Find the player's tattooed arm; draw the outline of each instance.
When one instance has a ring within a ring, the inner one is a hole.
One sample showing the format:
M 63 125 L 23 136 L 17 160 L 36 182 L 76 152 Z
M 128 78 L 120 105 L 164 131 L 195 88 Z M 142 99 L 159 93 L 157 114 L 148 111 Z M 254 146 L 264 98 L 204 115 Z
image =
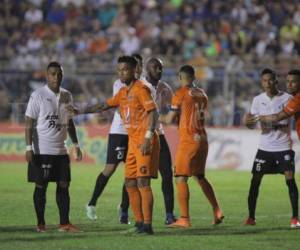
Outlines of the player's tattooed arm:
M 159 116 L 158 112 L 155 108 L 154 110 L 152 110 L 149 112 L 148 113 L 149 118 L 148 129 L 146 129 L 153 132 L 155 130 L 156 126 Z
M 280 113 L 270 115 L 260 116 L 259 117 L 260 122 L 268 124 L 273 124 L 285 119 L 289 118 L 291 116 L 288 114 L 283 110 L 279 112 Z
M 109 109 L 112 108 L 112 107 L 103 102 L 104 103 L 98 103 L 94 105 L 82 107 L 81 108 L 70 105 L 66 107 L 67 111 L 73 115 L 85 114 L 92 113 L 99 113 L 101 112 Z
M 33 132 L 34 128 L 34 124 L 35 120 L 27 116 L 25 118 L 25 134 L 26 148 L 26 161 L 31 163 L 33 155 L 33 151 L 32 148 L 30 148 L 32 144 Z M 28 149 L 27 147 L 28 145 Z
M 166 115 L 162 115 L 159 117 L 159 121 L 162 123 L 167 124 L 171 124 L 175 119 L 177 117 L 179 113 L 177 110 L 173 110 L 169 111 Z

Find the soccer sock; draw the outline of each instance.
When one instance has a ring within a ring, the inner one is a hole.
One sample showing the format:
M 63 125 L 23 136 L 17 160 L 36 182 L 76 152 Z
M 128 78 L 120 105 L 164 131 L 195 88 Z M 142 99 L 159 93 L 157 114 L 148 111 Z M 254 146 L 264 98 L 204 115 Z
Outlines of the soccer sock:
M 94 189 L 94 191 L 91 199 L 88 205 L 91 206 L 95 206 L 97 202 L 97 200 L 103 191 L 106 186 L 109 179 L 110 178 L 102 174 L 101 172 L 96 181 L 96 183 Z
M 162 179 L 162 190 L 164 198 L 165 208 L 166 214 L 173 214 L 174 206 L 174 189 L 173 184 L 172 169 L 170 165 L 169 169 L 167 163 L 166 166 L 160 168 L 160 171 Z
M 211 185 L 205 177 L 202 178 L 197 180 L 199 184 L 201 187 L 203 192 L 210 203 L 214 211 L 217 211 L 215 210 L 220 209 L 218 203 L 213 189 Z
M 136 222 L 139 223 L 143 222 L 143 215 L 142 211 L 141 196 L 139 190 L 136 186 L 132 187 L 126 187 L 128 193 L 130 205 Z
M 153 203 L 154 203 L 153 195 L 152 190 L 150 186 L 146 186 L 144 187 L 140 187 L 139 189 L 141 196 L 142 205 L 142 209 L 144 220 L 144 224 L 151 224 L 152 222 Z
M 253 176 L 251 180 L 251 183 L 249 191 L 248 200 L 248 204 L 249 216 L 250 218 L 255 219 L 255 214 L 257 198 L 259 193 L 259 187 L 261 182 L 261 178 L 263 177 L 254 175 Z
M 180 216 L 182 217 L 189 218 L 189 196 L 190 196 L 189 192 L 189 188 L 187 182 L 178 182 L 176 183 L 177 189 L 177 193 L 179 205 L 180 212 Z
M 286 183 L 288 187 L 289 191 L 289 195 L 292 208 L 292 216 L 293 218 L 298 217 L 298 190 L 297 185 L 295 181 L 295 179 L 289 179 L 291 180 L 286 180 Z
M 64 188 L 57 185 L 56 194 L 56 202 L 59 210 L 60 218 L 60 224 L 63 225 L 68 224 L 69 222 L 69 216 L 70 200 L 69 191 L 68 187 Z
M 45 218 L 44 218 L 46 199 L 46 193 L 47 187 L 35 187 L 34 193 L 33 196 L 35 210 L 37 218 L 37 221 L 38 225 L 45 225 Z
M 120 206 L 122 210 L 122 213 L 127 214 L 128 214 L 129 202 L 128 192 L 127 192 L 125 184 L 124 183 L 122 190 L 122 198 Z

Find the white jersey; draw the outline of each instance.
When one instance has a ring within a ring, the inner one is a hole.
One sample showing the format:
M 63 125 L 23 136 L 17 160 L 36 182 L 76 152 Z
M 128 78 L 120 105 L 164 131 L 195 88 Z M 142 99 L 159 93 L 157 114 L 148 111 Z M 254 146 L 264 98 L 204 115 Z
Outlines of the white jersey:
M 262 132 L 260 138 L 259 149 L 271 152 L 275 152 L 289 150 L 292 148 L 292 141 L 290 135 L 291 130 L 290 127 L 290 121 L 288 118 L 277 123 L 277 127 Z M 292 96 L 284 92 L 280 92 L 271 99 L 266 93 L 263 93 L 254 97 L 251 108 L 251 114 L 256 115 L 268 115 L 275 114 L 281 111 L 287 103 Z
M 122 134 L 127 135 L 127 131 L 125 127 L 124 126 L 123 122 L 118 110 L 116 110 L 114 114 L 113 120 L 110 129 L 109 134 Z M 119 79 L 115 81 L 113 85 L 113 96 L 115 96 L 119 91 L 122 87 L 126 86 L 127 85 L 123 84 Z
M 163 102 L 168 101 L 167 99 L 169 98 L 169 105 L 171 102 L 171 98 L 173 93 L 171 88 L 165 82 L 161 81 L 159 81 L 157 86 L 155 87 L 149 82 L 145 78 L 140 79 L 143 81 L 146 86 L 150 89 L 151 95 L 153 99 L 156 103 L 158 107 L 158 111 L 160 114 L 163 108 Z M 157 128 L 159 134 L 164 134 L 163 125 L 159 122 L 158 121 Z
M 60 87 L 60 91 L 57 95 L 46 85 L 36 90 L 31 94 L 30 99 L 28 103 L 25 115 L 35 120 L 36 120 L 36 129 L 33 135 L 33 150 L 35 154 L 62 155 L 67 154 L 67 150 L 65 145 L 65 141 L 67 138 L 67 128 L 68 122 L 71 117 L 67 115 L 68 113 L 65 108 L 67 104 L 72 104 L 72 96 L 70 92 Z

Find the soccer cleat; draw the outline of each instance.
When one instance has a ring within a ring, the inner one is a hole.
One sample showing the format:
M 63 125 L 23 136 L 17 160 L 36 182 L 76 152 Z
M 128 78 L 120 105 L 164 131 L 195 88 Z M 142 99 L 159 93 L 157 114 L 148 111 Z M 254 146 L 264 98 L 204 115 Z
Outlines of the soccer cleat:
M 166 217 L 165 224 L 165 225 L 169 225 L 175 222 L 176 222 L 177 219 L 176 218 L 173 214 L 171 215 Z
M 214 218 L 212 223 L 213 225 L 217 225 L 223 222 L 224 217 L 225 217 L 221 210 L 219 209 L 218 209 L 214 211 Z
M 42 224 L 38 224 L 40 225 L 37 225 L 36 230 L 37 232 L 41 233 L 45 233 L 46 231 L 46 226 Z
M 192 226 L 190 222 L 189 218 L 185 218 L 181 217 L 174 222 L 168 225 L 168 227 L 170 227 L 177 228 L 175 227 L 182 228 L 188 228 Z
M 148 235 L 152 235 L 154 234 L 153 229 L 151 224 L 143 224 L 143 227 L 142 227 L 138 230 L 135 232 L 139 235 L 143 235 L 144 234 Z
M 98 216 L 97 218 L 96 211 L 96 207 L 91 205 L 87 205 L 86 208 L 86 213 L 87 217 L 91 220 L 97 220 Z
M 120 205 L 118 205 L 119 219 L 119 223 L 122 224 L 130 224 L 129 218 L 128 217 L 128 213 L 122 211 L 122 209 Z
M 256 225 L 256 223 L 255 219 L 249 217 L 245 220 L 244 225 L 252 225 L 252 226 Z
M 295 217 L 291 219 L 290 227 L 293 228 L 300 228 L 300 223 L 297 217 Z
M 142 232 L 143 228 L 143 222 L 136 222 L 133 228 L 127 229 L 128 230 L 124 231 L 124 234 L 128 235 L 132 235 L 137 234 Z
M 60 232 L 69 232 L 74 233 L 83 232 L 77 228 L 77 227 L 70 223 L 68 224 L 61 225 L 60 223 L 58 230 Z

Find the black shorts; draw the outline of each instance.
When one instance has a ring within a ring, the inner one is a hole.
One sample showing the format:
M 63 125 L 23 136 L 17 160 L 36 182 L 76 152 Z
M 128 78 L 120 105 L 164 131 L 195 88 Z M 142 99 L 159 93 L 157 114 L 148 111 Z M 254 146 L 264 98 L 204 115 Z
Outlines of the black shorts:
M 107 155 L 106 164 L 117 164 L 121 162 L 121 161 L 125 162 L 128 148 L 128 135 L 120 134 L 109 134 L 107 150 Z
M 255 159 L 253 164 L 252 173 L 273 174 L 281 173 L 282 174 L 286 171 L 290 171 L 295 172 L 295 160 L 294 162 L 295 153 L 293 150 L 289 150 L 276 152 L 272 152 L 264 151 L 259 149 L 257 152 Z
M 28 165 L 28 182 L 34 182 L 38 184 L 43 184 L 46 182 L 56 182 L 60 181 L 69 182 L 71 181 L 70 164 L 70 159 L 68 155 L 41 155 L 35 154 L 37 155 L 33 155 L 33 160 Z

